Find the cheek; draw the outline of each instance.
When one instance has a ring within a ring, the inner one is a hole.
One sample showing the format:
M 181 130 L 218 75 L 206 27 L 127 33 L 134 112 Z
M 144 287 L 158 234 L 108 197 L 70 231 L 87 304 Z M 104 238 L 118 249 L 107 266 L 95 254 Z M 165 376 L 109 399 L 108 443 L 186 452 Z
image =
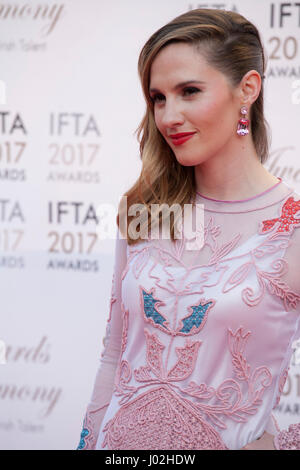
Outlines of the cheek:
M 189 107 L 187 116 L 195 123 L 195 125 L 199 124 L 199 126 L 209 126 L 213 124 L 218 121 L 222 108 L 216 100 L 212 100 L 208 97 L 207 99 L 202 99 L 201 101 L 193 103 L 193 105 Z
M 159 131 L 161 131 L 162 128 L 161 121 L 159 114 L 159 113 L 154 111 L 153 117 L 154 115 L 154 120 L 155 124 Z
M 190 110 L 190 117 L 201 132 L 201 130 L 205 130 L 207 132 L 220 133 L 227 132 L 227 129 L 231 128 L 233 119 L 230 105 L 225 101 L 210 100 L 206 102 L 203 101 L 200 105 Z

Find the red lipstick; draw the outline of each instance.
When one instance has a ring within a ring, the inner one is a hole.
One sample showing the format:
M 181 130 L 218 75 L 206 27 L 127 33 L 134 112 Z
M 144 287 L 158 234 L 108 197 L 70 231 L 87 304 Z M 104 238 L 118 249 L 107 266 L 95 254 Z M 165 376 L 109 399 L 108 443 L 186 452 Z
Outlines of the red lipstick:
M 173 144 L 177 146 L 182 144 L 192 137 L 195 133 L 196 132 L 189 132 L 187 133 L 183 133 L 173 134 L 169 136 L 172 140 Z

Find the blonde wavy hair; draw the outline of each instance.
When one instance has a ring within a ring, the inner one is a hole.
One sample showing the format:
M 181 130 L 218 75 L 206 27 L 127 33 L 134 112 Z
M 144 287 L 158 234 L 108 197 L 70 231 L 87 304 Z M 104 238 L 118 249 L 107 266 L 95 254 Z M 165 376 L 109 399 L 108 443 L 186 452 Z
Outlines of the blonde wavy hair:
M 256 27 L 240 14 L 232 11 L 209 9 L 194 9 L 177 17 L 156 31 L 147 41 L 140 52 L 138 63 L 138 71 L 146 104 L 146 112 L 136 131 L 139 144 L 142 167 L 140 175 L 135 183 L 124 195 L 127 199 L 127 208 L 139 203 L 139 215 L 131 214 L 119 205 L 117 220 L 118 226 L 130 245 L 137 243 L 149 235 L 149 230 L 156 225 L 160 226 L 164 211 L 163 204 L 170 206 L 174 204 L 183 209 L 185 204 L 195 203 L 196 187 L 193 166 L 184 166 L 178 163 L 172 150 L 156 127 L 154 116 L 154 106 L 149 94 L 150 72 L 153 61 L 161 49 L 170 43 L 183 42 L 191 44 L 203 53 L 208 63 L 224 74 L 233 88 L 237 86 L 248 71 L 254 69 L 261 75 L 262 84 L 259 96 L 250 108 L 251 129 L 254 146 L 262 164 L 267 160 L 270 144 L 269 127 L 264 115 L 263 81 L 266 63 L 264 51 L 260 35 Z M 180 212 L 171 213 L 170 228 L 170 238 L 174 241 L 175 225 Z M 132 228 L 140 227 L 138 239 L 134 235 Z M 154 204 L 158 204 L 156 211 L 153 210 Z M 120 216 L 124 222 L 120 226 Z M 124 220 L 127 225 L 125 233 Z

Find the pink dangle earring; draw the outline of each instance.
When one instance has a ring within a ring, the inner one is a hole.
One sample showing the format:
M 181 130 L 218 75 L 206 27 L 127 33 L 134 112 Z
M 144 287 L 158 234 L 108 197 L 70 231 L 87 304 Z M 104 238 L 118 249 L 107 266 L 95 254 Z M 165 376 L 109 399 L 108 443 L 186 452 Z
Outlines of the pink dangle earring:
M 249 121 L 246 117 L 248 110 L 249 109 L 245 106 L 242 106 L 240 110 L 240 111 L 243 116 L 243 117 L 239 119 L 237 129 L 237 134 L 241 136 L 245 136 L 245 135 L 249 134 Z

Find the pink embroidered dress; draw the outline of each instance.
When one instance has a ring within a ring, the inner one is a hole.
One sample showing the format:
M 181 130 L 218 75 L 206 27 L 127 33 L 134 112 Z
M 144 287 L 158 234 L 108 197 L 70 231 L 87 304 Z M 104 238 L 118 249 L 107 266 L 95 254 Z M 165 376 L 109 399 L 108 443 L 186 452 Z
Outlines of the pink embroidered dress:
M 186 240 L 148 239 L 131 247 L 117 234 L 110 312 L 103 350 L 90 402 L 87 408 L 78 449 L 106 450 L 111 449 L 240 449 L 261 436 L 265 430 L 275 435 L 276 448 L 300 448 L 300 424 L 290 426 L 289 430 L 280 430 L 272 413 L 280 398 L 293 352 L 292 343 L 300 337 L 300 197 L 280 178 L 278 183 L 257 196 L 239 201 L 219 201 L 197 194 L 196 203 L 204 205 L 204 245 L 198 250 L 187 249 Z

